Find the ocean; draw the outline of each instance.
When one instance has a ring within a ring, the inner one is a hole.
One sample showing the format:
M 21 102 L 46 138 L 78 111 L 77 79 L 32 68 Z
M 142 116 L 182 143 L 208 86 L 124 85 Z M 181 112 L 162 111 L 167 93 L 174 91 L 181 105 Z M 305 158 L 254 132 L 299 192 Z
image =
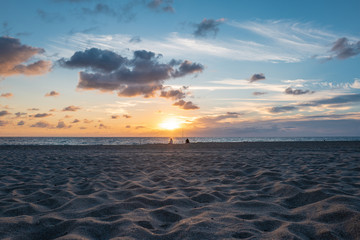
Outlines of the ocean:
M 130 145 L 153 144 L 166 144 L 169 142 L 169 138 L 165 137 L 0 137 L 0 145 Z M 360 141 L 360 137 L 189 137 L 190 143 L 209 142 L 275 142 L 320 141 Z M 173 139 L 174 144 L 181 144 L 185 142 L 185 138 L 178 137 Z

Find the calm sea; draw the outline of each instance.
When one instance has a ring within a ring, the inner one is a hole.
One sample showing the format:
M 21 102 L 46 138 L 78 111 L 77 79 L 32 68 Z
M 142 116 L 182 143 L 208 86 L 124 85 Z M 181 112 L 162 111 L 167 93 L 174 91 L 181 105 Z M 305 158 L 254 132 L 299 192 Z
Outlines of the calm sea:
M 128 145 L 151 144 L 167 144 L 170 138 L 162 137 L 0 137 L 0 145 Z M 189 139 L 191 143 L 202 142 L 278 142 L 291 141 L 289 142 L 298 141 L 360 141 L 360 137 L 264 137 L 260 138 L 256 137 L 190 137 Z M 174 138 L 174 144 L 180 144 L 185 142 L 185 138 Z

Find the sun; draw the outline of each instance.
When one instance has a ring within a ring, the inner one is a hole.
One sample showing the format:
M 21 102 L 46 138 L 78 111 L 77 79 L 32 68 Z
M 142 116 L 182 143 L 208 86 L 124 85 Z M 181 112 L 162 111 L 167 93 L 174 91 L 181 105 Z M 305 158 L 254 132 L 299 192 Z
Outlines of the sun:
M 174 130 L 178 128 L 180 128 L 180 124 L 182 124 L 178 121 L 180 120 L 178 120 L 174 118 L 170 118 L 163 121 L 163 122 L 159 124 L 159 127 L 163 129 L 170 130 Z

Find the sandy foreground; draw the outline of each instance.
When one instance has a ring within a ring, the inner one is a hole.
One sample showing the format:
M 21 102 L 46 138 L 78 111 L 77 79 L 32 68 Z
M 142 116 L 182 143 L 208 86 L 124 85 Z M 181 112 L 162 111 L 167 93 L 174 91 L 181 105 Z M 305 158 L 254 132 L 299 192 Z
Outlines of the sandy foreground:
M 360 239 L 360 142 L 304 142 L 278 143 L 201 143 L 184 145 L 100 146 L 0 146 L 0 239 L 325 239 Z

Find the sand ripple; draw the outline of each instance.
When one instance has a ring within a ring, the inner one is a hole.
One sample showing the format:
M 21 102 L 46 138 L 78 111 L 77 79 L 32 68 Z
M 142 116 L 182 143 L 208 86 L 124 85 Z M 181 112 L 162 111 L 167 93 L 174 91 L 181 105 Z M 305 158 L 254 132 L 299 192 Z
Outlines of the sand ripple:
M 0 146 L 0 239 L 190 239 L 360 239 L 360 142 L 325 142 L 321 143 L 248 143 L 169 145 L 123 146 Z

